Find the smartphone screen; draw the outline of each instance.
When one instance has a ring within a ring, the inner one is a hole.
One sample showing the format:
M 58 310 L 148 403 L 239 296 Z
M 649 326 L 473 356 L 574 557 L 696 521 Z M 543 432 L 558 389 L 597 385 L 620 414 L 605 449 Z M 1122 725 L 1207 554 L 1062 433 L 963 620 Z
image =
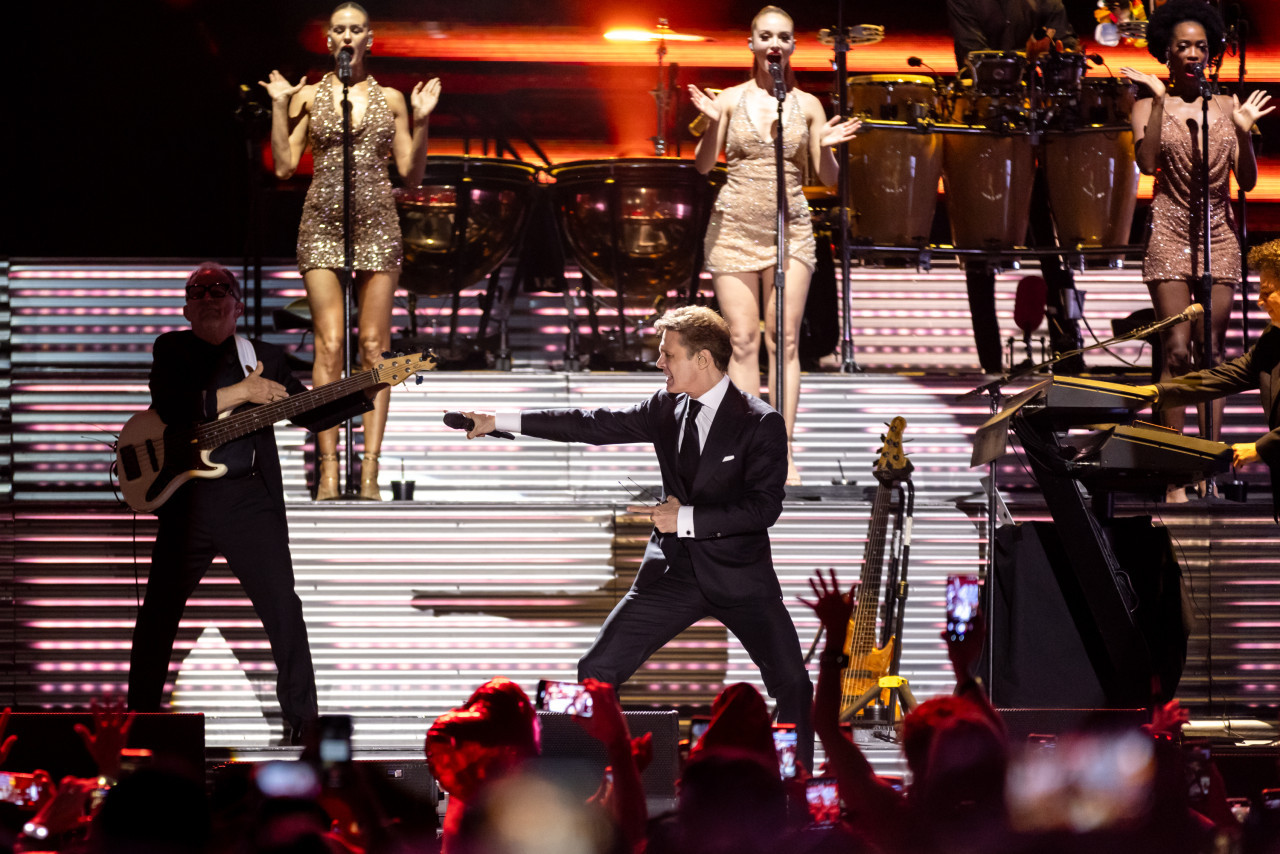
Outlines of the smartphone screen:
M 23 807 L 34 806 L 39 799 L 40 791 L 33 774 L 29 773 L 0 772 L 0 802 L 8 803 Z
M 815 777 L 806 781 L 806 799 L 809 815 L 809 828 L 824 828 L 833 826 L 840 821 L 842 811 L 836 779 L 832 777 Z
M 351 742 L 352 732 L 352 719 L 346 715 L 327 715 L 319 718 L 319 729 L 320 733 L 319 754 L 321 763 L 326 766 L 350 762 L 352 758 Z
M 592 701 L 590 695 L 582 684 L 578 683 L 547 680 L 540 680 L 537 689 L 536 704 L 539 709 L 551 712 L 587 717 L 592 715 Z
M 780 774 L 783 779 L 791 779 L 795 777 L 797 772 L 796 759 L 797 735 L 793 724 L 773 724 L 773 741 L 778 760 Z
M 710 718 L 702 717 L 693 717 L 690 721 L 690 737 L 691 743 L 697 743 L 702 737 L 710 726 Z
M 953 641 L 963 640 L 971 628 L 979 602 L 981 587 L 977 576 L 953 576 L 947 577 L 946 594 L 946 630 L 949 639 Z
M 320 782 L 315 769 L 306 762 L 273 760 L 260 763 L 254 768 L 254 780 L 259 790 L 265 797 L 274 798 L 308 799 L 316 796 L 320 790 Z

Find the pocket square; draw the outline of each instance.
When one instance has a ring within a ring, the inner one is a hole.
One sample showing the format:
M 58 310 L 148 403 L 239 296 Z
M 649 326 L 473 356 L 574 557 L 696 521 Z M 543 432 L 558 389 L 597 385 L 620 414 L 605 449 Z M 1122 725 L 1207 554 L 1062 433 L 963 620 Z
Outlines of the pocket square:
M 722 461 L 723 462 L 727 462 L 733 460 L 736 456 L 731 454 L 732 455 L 725 456 Z

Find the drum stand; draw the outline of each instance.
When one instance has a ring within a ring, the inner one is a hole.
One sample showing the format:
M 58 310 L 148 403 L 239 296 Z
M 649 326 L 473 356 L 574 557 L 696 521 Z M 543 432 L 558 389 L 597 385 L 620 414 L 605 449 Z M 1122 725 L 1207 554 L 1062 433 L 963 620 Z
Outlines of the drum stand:
M 851 249 L 849 235 L 849 196 L 848 165 L 849 151 L 847 142 L 842 142 L 837 149 L 838 175 L 838 202 L 839 212 L 840 288 L 842 315 L 842 330 L 841 347 L 842 361 L 841 370 L 845 373 L 862 372 L 856 361 L 852 332 Z M 838 113 L 842 117 L 847 117 L 848 107 L 847 56 L 849 45 L 848 33 L 843 23 L 843 1 L 837 4 L 837 26 L 833 34 L 833 47 Z

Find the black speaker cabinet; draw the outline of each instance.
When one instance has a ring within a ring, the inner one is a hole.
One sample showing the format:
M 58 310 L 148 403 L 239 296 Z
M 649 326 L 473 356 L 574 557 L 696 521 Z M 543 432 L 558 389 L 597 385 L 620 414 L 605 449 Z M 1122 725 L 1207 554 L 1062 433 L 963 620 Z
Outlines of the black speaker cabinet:
M 55 780 L 67 775 L 90 777 L 98 772 L 74 727 L 78 722 L 93 730 L 93 715 L 85 712 L 13 712 L 4 735 L 16 735 L 17 739 L 5 764 L 6 769 L 16 771 L 47 770 Z M 154 759 L 176 758 L 202 774 L 205 762 L 204 714 L 166 713 L 138 713 L 130 730 L 127 748 L 151 750 Z
M 542 743 L 542 764 L 553 773 L 564 769 L 580 788 L 594 790 L 608 761 L 604 746 L 584 731 L 581 725 L 572 715 L 539 711 Z M 624 713 L 631 736 L 635 738 L 652 732 L 653 760 L 641 776 L 647 798 L 675 798 L 675 782 L 679 774 L 678 755 L 679 715 L 675 710 L 662 711 L 630 711 Z
M 1031 734 L 1059 736 L 1078 729 L 1086 725 L 1104 722 L 1108 725 L 1122 725 L 1136 728 L 1149 721 L 1149 714 L 1146 709 L 1045 708 L 1013 709 L 1000 707 L 996 709 L 1005 724 L 1010 744 L 1016 746 L 1026 741 Z

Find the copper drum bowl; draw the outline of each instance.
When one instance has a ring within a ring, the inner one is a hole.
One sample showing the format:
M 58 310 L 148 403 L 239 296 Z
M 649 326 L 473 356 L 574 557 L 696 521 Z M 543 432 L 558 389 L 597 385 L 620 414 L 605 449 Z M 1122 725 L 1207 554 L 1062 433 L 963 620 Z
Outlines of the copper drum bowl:
M 970 69 L 974 90 L 984 95 L 1005 96 L 1014 95 L 1021 92 L 1024 87 L 1028 65 L 1025 53 L 1014 51 L 985 50 L 969 52 L 965 65 Z
M 579 264 L 591 278 L 622 293 L 662 295 L 695 275 L 694 265 L 717 190 L 724 180 L 724 170 L 719 167 L 707 175 L 699 174 L 692 160 L 673 158 L 630 158 L 571 162 L 550 168 L 555 184 L 553 189 L 558 222 Z
M 850 237 L 877 245 L 913 246 L 928 243 L 936 207 L 938 182 L 942 166 L 942 136 L 908 125 L 882 125 L 878 122 L 911 122 L 938 117 L 939 99 L 931 77 L 889 74 L 856 76 L 848 79 L 850 114 L 868 121 L 849 145 Z
M 1048 96 L 1069 96 L 1079 93 L 1087 68 L 1087 60 L 1083 54 L 1076 53 L 1051 52 L 1042 55 L 1037 61 L 1041 77 L 1041 91 Z
M 404 257 L 400 285 L 420 296 L 444 296 L 454 294 L 484 279 L 498 267 L 512 249 L 524 221 L 535 187 L 535 167 L 518 161 L 460 156 L 430 156 L 420 187 L 395 191 L 404 243 Z

